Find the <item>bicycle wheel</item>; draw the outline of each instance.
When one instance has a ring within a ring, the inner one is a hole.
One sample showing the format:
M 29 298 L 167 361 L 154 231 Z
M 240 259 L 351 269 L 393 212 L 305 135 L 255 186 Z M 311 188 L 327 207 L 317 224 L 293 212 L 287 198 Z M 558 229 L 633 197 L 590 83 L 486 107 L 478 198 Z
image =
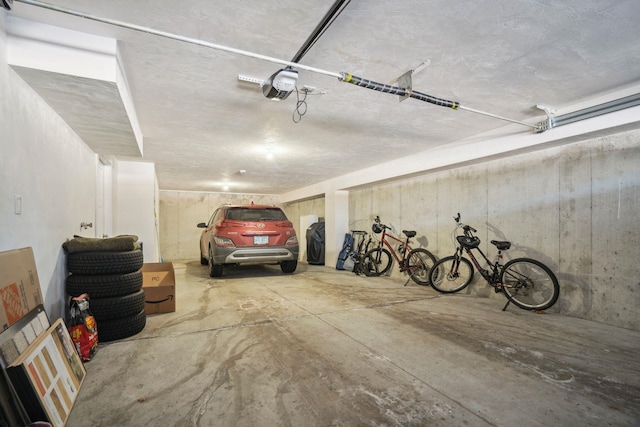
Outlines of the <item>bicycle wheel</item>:
M 452 293 L 457 292 L 467 287 L 472 280 L 474 272 L 473 267 L 470 261 L 463 257 L 449 256 L 439 260 L 431 269 L 429 273 L 429 281 L 431 286 L 436 290 L 442 293 Z
M 546 266 L 542 263 L 536 260 L 527 258 L 517 258 L 506 263 L 501 273 L 501 283 L 504 285 L 502 290 L 506 296 L 512 303 L 521 308 L 527 310 L 543 310 L 549 308 L 555 304 L 559 296 L 559 284 L 557 279 L 553 272 Z
M 426 286 L 430 285 L 429 278 L 429 271 L 436 262 L 435 258 L 428 250 L 421 248 L 417 248 L 410 252 L 407 259 L 407 270 L 412 280 L 419 285 Z
M 392 260 L 390 252 L 386 249 L 382 248 L 375 248 L 365 253 L 363 260 L 363 266 L 364 274 L 368 276 L 379 276 L 388 272 L 392 264 Z

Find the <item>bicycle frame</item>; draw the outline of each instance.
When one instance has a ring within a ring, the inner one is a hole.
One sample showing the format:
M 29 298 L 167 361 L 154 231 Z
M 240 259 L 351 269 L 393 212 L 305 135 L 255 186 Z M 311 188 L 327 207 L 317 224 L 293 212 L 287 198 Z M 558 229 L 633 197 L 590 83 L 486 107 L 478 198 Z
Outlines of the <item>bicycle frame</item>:
M 402 270 L 403 266 L 403 262 L 406 258 L 406 254 L 412 250 L 410 243 L 410 239 L 408 236 L 404 241 L 397 237 L 393 235 L 386 232 L 387 228 L 383 228 L 382 235 L 380 241 L 380 245 L 382 246 L 386 245 L 395 261 L 396 261 Z M 399 257 L 397 252 L 393 248 L 391 244 L 395 242 L 391 242 L 387 239 L 391 239 L 396 242 L 402 245 L 401 257 Z
M 499 250 L 496 261 L 492 264 L 488 258 L 480 248 L 473 248 L 481 254 L 491 271 L 488 270 L 482 267 L 480 263 L 473 254 L 472 249 L 464 248 L 460 245 L 457 249 L 457 256 L 462 256 L 464 251 L 467 255 L 468 259 L 470 260 L 476 269 L 489 284 L 494 287 L 500 287 L 503 285 L 497 281 L 499 281 L 499 275 L 501 267 L 500 261 L 502 258 L 502 251 Z
M 436 263 L 436 258 L 427 250 L 423 248 L 412 248 L 410 239 L 416 236 L 417 232 L 413 230 L 402 230 L 405 240 L 387 232 L 391 227 L 381 223 L 377 215 L 371 228 L 375 235 L 380 236 L 378 245 L 368 251 L 363 259 L 364 273 L 370 276 L 379 276 L 390 272 L 395 260 L 398 265 L 400 272 L 408 273 L 409 277 L 406 282 L 405 287 L 411 279 L 418 284 L 425 286 L 429 285 L 428 278 L 429 271 L 432 265 Z M 400 245 L 396 250 L 395 245 L 396 242 Z

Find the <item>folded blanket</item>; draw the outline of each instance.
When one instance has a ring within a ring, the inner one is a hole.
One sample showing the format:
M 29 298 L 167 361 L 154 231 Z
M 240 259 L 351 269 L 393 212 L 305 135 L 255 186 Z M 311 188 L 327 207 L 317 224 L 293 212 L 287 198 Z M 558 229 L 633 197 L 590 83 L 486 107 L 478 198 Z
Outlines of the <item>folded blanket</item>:
M 63 243 L 62 247 L 67 253 L 84 252 L 119 252 L 130 251 L 141 247 L 137 236 L 133 235 L 122 235 L 109 238 L 91 238 L 79 236 L 74 236 L 74 238 Z

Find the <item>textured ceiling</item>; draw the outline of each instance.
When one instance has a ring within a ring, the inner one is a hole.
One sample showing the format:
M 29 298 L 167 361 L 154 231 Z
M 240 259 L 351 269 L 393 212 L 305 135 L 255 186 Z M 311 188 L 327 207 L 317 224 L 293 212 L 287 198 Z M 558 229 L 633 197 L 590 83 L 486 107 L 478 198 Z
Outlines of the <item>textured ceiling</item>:
M 154 161 L 161 190 L 221 191 L 224 184 L 233 192 L 281 194 L 392 159 L 446 145 L 508 125 L 503 121 L 466 111 L 456 111 L 411 99 L 400 102 L 398 97 L 353 86 L 326 75 L 300 70 L 298 84 L 320 88 L 325 93 L 309 95 L 299 111 L 307 113 L 295 124 L 296 93 L 280 103 L 264 98 L 258 85 L 237 80 L 239 74 L 264 79 L 282 67 L 274 63 L 127 29 L 21 3 L 16 0 L 9 15 L 118 40 L 119 59 L 126 75 L 143 137 L 143 161 Z M 425 61 L 427 67 L 413 76 L 413 90 L 458 102 L 462 105 L 533 124 L 546 117 L 535 105 L 540 103 L 560 108 L 567 107 L 640 82 L 640 3 L 636 0 L 545 0 L 452 2 L 444 0 L 353 0 L 299 63 L 329 71 L 347 72 L 387 84 Z M 106 2 L 74 0 L 49 0 L 56 6 L 290 61 L 332 5 L 334 0 L 224 1 L 113 0 Z M 89 145 L 102 154 L 124 155 L 119 138 L 132 138 L 131 130 L 114 118 L 112 151 L 104 147 L 105 128 L 73 119 L 82 116 L 72 108 L 74 82 L 65 78 L 44 97 Z M 109 105 L 98 89 L 86 90 L 81 99 L 85 122 L 120 113 L 122 105 Z M 15 70 L 36 87 L 48 78 L 34 76 L 32 70 Z M 521 136 L 532 132 L 523 126 Z

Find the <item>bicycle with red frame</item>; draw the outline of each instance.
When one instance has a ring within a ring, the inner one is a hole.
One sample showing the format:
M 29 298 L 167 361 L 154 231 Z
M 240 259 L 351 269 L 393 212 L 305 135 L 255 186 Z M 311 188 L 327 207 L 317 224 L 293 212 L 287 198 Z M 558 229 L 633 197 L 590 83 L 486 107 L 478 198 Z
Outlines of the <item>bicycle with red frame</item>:
M 372 231 L 376 234 L 381 234 L 379 245 L 365 253 L 362 259 L 362 270 L 366 276 L 379 276 L 389 272 L 392 266 L 393 260 L 395 260 L 399 266 L 400 272 L 405 272 L 409 275 L 409 279 L 405 283 L 405 287 L 410 279 L 419 285 L 426 286 L 430 285 L 429 278 L 429 272 L 431 268 L 436 262 L 436 257 L 427 250 L 423 248 L 412 248 L 410 239 L 416 236 L 416 231 L 410 230 L 401 230 L 405 236 L 404 240 L 387 232 L 392 228 L 382 223 L 377 215 L 372 226 Z M 397 250 L 393 249 L 397 244 Z

